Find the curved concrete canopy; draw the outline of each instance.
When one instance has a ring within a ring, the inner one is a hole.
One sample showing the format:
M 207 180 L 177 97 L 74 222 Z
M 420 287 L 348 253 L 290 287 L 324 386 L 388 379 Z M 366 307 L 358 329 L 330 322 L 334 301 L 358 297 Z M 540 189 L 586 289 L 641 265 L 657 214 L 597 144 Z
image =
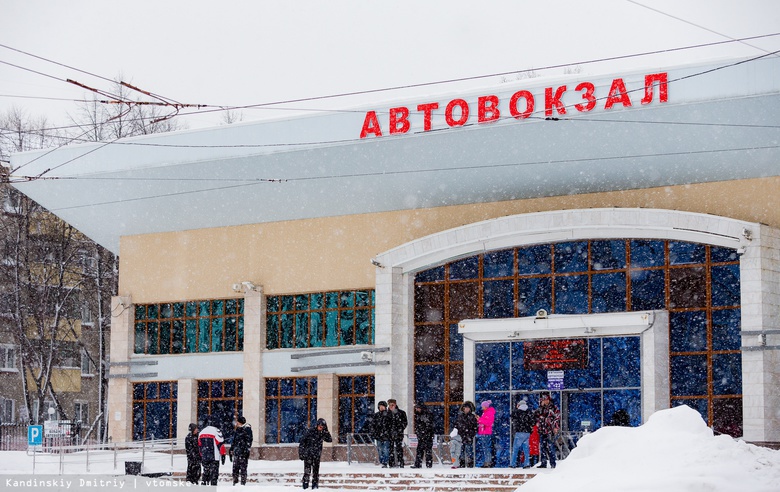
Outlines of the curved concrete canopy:
M 120 236 L 364 213 L 751 178 L 780 175 L 780 59 L 768 58 L 744 63 L 726 61 L 716 64 L 660 69 L 593 80 L 599 105 L 591 112 L 576 112 L 572 106 L 583 101 L 575 86 L 589 77 L 580 75 L 562 80 L 537 79 L 494 87 L 469 95 L 448 94 L 399 104 L 414 110 L 419 102 L 439 101 L 442 108 L 452 99 L 462 97 L 475 105 L 478 96 L 495 93 L 505 105 L 513 93 L 523 89 L 534 93 L 540 117 L 545 107 L 545 88 L 570 87 L 563 100 L 570 111 L 556 122 L 537 117 L 519 120 L 509 117 L 495 122 L 421 131 L 359 139 L 367 110 L 376 110 L 387 133 L 387 113 L 392 104 L 361 110 L 147 136 L 108 143 L 83 145 L 12 155 L 12 176 L 37 175 L 58 179 L 25 181 L 13 185 L 114 253 L 118 253 Z M 641 105 L 645 74 L 668 72 L 669 101 L 660 104 L 656 90 L 654 103 Z M 604 102 L 614 79 L 624 80 L 633 104 L 629 107 L 618 104 L 605 111 Z M 421 115 L 412 115 L 413 128 L 422 129 Z M 433 119 L 445 121 L 440 109 Z

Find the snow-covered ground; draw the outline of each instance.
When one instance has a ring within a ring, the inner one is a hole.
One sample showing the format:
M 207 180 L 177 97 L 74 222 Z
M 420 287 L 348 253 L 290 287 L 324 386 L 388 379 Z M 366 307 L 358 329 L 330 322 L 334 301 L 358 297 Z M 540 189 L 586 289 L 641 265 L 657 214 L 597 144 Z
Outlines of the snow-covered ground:
M 540 470 L 537 476 L 517 490 L 523 492 L 546 492 L 565 491 L 588 492 L 703 492 L 780 492 L 780 452 L 747 444 L 726 436 L 714 436 L 697 412 L 687 407 L 679 407 L 655 413 L 644 426 L 637 428 L 606 427 L 582 438 L 574 451 L 554 469 Z M 83 457 L 67 456 L 64 463 L 64 478 L 123 474 L 125 461 L 138 460 L 138 455 L 121 455 L 115 470 L 113 455 L 91 453 L 88 473 Z M 0 459 L 0 489 L 9 488 L 8 479 L 26 480 L 33 476 L 33 457 L 24 452 L 1 452 Z M 170 456 L 147 453 L 145 471 L 185 471 L 186 464 L 183 456 L 175 455 L 172 466 Z M 302 461 L 250 461 L 249 472 L 302 472 Z M 323 462 L 320 473 L 339 473 L 348 474 L 378 471 L 376 465 Z M 35 465 L 35 477 L 59 475 L 60 464 L 59 456 L 37 455 Z M 261 491 L 266 492 L 289 491 L 297 486 L 263 485 Z M 436 466 L 430 470 L 414 470 L 426 474 L 451 472 L 448 467 Z M 227 482 L 218 486 L 217 491 L 236 490 Z M 220 468 L 222 473 L 230 472 L 230 462 Z M 487 473 L 491 470 L 473 469 L 474 474 Z M 79 490 L 76 479 L 68 490 Z M 261 490 L 257 483 L 245 486 Z M 342 489 L 322 488 L 334 491 Z

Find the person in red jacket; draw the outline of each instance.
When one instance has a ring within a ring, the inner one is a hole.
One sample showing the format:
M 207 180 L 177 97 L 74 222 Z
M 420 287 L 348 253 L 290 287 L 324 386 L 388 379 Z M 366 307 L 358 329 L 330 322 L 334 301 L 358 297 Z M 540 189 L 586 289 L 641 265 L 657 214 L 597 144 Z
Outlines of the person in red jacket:
M 534 425 L 529 439 L 529 443 L 530 467 L 535 466 L 539 461 L 539 447 L 540 441 L 538 429 L 538 425 Z
M 495 409 L 492 405 L 492 400 L 486 400 L 481 403 L 482 413 L 478 418 L 478 439 L 481 443 L 483 454 L 483 461 L 481 466 L 484 468 L 491 468 L 494 464 L 493 425 L 495 418 Z
M 211 485 L 216 486 L 218 478 L 220 461 L 223 465 L 225 462 L 226 449 L 224 445 L 224 439 L 220 430 L 212 424 L 217 421 L 207 416 L 206 421 L 206 426 L 201 431 L 198 436 L 198 443 L 200 450 L 202 465 L 203 466 L 202 485 Z

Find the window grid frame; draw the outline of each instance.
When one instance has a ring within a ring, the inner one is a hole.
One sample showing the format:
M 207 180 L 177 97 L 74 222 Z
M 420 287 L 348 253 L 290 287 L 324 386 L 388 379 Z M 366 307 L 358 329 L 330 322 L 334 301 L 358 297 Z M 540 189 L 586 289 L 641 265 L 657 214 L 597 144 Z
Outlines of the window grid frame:
M 355 406 L 355 398 L 371 398 L 375 405 L 376 401 L 375 388 L 375 375 L 357 374 L 350 375 L 346 374 L 339 374 L 337 383 L 339 392 L 337 397 L 339 404 L 342 398 L 349 398 L 351 406 L 351 433 L 356 432 L 355 423 L 355 419 L 357 414 Z M 355 377 L 368 377 L 368 388 L 369 392 L 365 393 L 358 393 L 355 389 Z M 341 378 L 351 378 L 351 393 L 341 393 Z M 343 444 L 341 436 L 345 434 L 339 425 L 339 434 L 338 438 L 339 442 Z
M 157 355 L 175 355 L 205 353 L 239 352 L 243 350 L 244 297 L 234 298 L 207 299 L 141 304 L 136 304 L 134 312 L 133 333 L 134 342 L 133 348 L 134 354 Z M 235 319 L 236 333 L 235 350 L 225 350 L 227 333 L 226 327 L 228 318 Z M 212 332 L 213 320 L 222 319 L 221 350 L 217 351 L 212 350 Z M 201 329 L 201 320 L 207 320 L 209 328 L 208 339 L 208 350 L 200 351 Z M 180 352 L 174 352 L 175 333 L 174 322 L 182 322 L 182 346 Z M 168 351 L 162 352 L 161 347 L 162 322 L 170 322 L 170 329 L 168 333 Z M 149 323 L 157 323 L 157 329 L 156 341 L 157 347 L 156 352 L 152 352 L 148 342 L 150 333 L 149 328 Z M 188 350 L 187 321 L 194 321 L 195 328 L 194 351 Z M 236 301 L 236 314 L 228 314 L 226 308 L 229 301 Z M 200 315 L 200 305 L 205 302 L 209 302 L 209 315 Z M 144 350 L 139 353 L 139 325 L 144 325 L 142 341 Z M 223 302 L 223 314 L 214 314 L 215 302 Z M 171 317 L 162 317 L 162 306 L 170 306 Z M 187 304 L 194 304 L 195 316 L 188 316 L 187 311 Z M 182 304 L 182 316 L 175 316 L 174 305 Z M 149 318 L 149 311 L 151 307 L 156 307 L 157 317 Z M 139 319 L 139 310 L 143 310 L 143 317 Z
M 178 398 L 178 381 L 173 380 L 169 381 L 156 381 L 136 382 L 132 383 L 131 391 L 132 397 L 132 405 L 133 411 L 136 404 L 141 404 L 144 417 L 143 422 L 142 436 L 145 437 L 140 440 L 146 440 L 147 430 L 146 408 L 147 404 L 152 403 L 166 402 L 170 404 L 171 416 L 169 424 L 169 431 L 168 438 L 175 438 L 177 433 L 175 423 Z M 166 383 L 170 385 L 169 398 L 160 398 L 160 385 Z M 147 388 L 150 384 L 155 384 L 157 388 L 156 393 L 159 396 L 149 398 Z M 140 385 L 143 385 L 143 398 L 139 399 L 135 399 L 135 388 Z M 135 429 L 133 428 L 133 439 L 135 442 Z M 131 425 L 134 425 L 134 420 L 131 415 Z
M 317 403 L 317 390 L 312 395 L 312 385 L 318 386 L 318 380 L 316 376 L 307 376 L 303 377 L 272 377 L 264 378 L 264 386 L 263 393 L 266 405 L 269 400 L 273 400 L 277 401 L 277 407 L 279 410 L 277 413 L 276 434 L 276 438 L 275 442 L 267 442 L 267 429 L 263 438 L 265 444 L 275 445 L 282 444 L 286 444 L 281 441 L 282 429 L 282 419 L 281 404 L 283 400 L 296 399 L 305 399 L 306 403 L 306 416 L 311 415 L 312 405 Z M 282 395 L 281 384 L 282 380 L 292 380 L 293 395 Z M 273 380 L 277 381 L 277 395 L 268 396 L 267 391 L 267 382 Z M 298 386 L 297 381 L 303 379 L 307 380 L 307 394 L 298 394 Z
M 712 306 L 712 267 L 740 264 L 739 256 L 729 261 L 712 261 L 712 248 L 733 249 L 706 244 L 666 239 L 642 238 L 599 238 L 526 245 L 482 253 L 435 266 L 421 272 L 443 267 L 443 280 L 414 281 L 414 286 L 443 285 L 443 314 L 439 321 L 413 321 L 413 327 L 440 325 L 444 326 L 444 353 L 442 361 L 413 362 L 414 367 L 430 365 L 444 365 L 444 401 L 427 403 L 443 406 L 445 427 L 450 420 L 449 415 L 451 406 L 464 403 L 449 400 L 450 390 L 450 366 L 463 365 L 462 361 L 450 361 L 450 336 L 448 327 L 462 320 L 451 318 L 450 285 L 477 283 L 476 315 L 483 320 L 485 316 L 484 286 L 487 281 L 502 280 L 513 280 L 513 317 L 519 317 L 519 284 L 521 279 L 550 278 L 550 314 L 556 314 L 556 279 L 587 274 L 587 315 L 593 312 L 593 276 L 601 274 L 624 273 L 626 282 L 625 303 L 625 312 L 634 311 L 632 295 L 633 291 L 631 273 L 638 271 L 664 271 L 664 309 L 671 313 L 698 311 L 706 311 L 707 351 L 669 352 L 669 379 L 671 387 L 671 362 L 673 357 L 687 355 L 707 355 L 707 395 L 685 396 L 670 396 L 670 407 L 678 400 L 695 399 L 708 399 L 708 425 L 714 425 L 713 407 L 716 400 L 741 399 L 742 394 L 714 395 L 713 368 L 713 355 L 730 354 L 741 354 L 741 350 L 712 350 L 713 327 L 712 312 L 741 308 L 740 304 L 721 306 Z M 704 267 L 705 302 L 703 307 L 671 307 L 671 271 Z M 556 272 L 556 245 L 586 242 L 588 255 L 585 270 L 574 272 Z M 623 268 L 594 269 L 593 242 L 622 241 L 625 245 L 625 261 Z M 520 274 L 519 269 L 519 250 L 535 246 L 548 246 L 550 250 L 550 273 Z M 647 266 L 631 267 L 632 241 L 663 242 L 663 264 Z M 512 250 L 512 275 L 485 278 L 484 273 L 485 256 L 495 252 Z M 671 264 L 670 243 L 687 243 L 705 247 L 705 256 L 703 262 Z M 474 257 L 478 258 L 477 277 L 454 280 L 450 279 L 451 265 Z
M 369 345 L 374 344 L 376 327 L 375 316 L 376 305 L 375 296 L 375 289 L 366 289 L 319 291 L 304 293 L 269 295 L 266 300 L 266 335 L 265 346 L 266 350 L 333 347 L 346 346 Z M 364 344 L 357 341 L 357 311 L 367 311 L 369 324 L 368 342 Z M 342 321 L 342 314 L 346 311 L 353 311 L 352 338 L 352 343 L 343 344 Z M 329 312 L 336 312 L 336 345 L 327 345 L 327 316 Z M 317 313 L 321 315 L 322 331 L 319 345 L 312 345 L 312 313 Z M 284 331 L 282 315 L 292 316 L 291 339 L 288 346 L 282 346 Z M 298 334 L 298 325 L 299 315 L 306 315 L 307 325 L 305 330 L 306 340 L 303 345 L 299 347 Z M 322 295 L 322 304 L 320 308 L 311 309 L 311 295 Z M 327 294 L 338 295 L 338 307 L 327 307 Z M 299 296 L 307 296 L 307 309 L 298 309 L 296 299 Z M 364 306 L 357 306 L 357 299 L 358 293 L 366 293 L 368 303 Z M 342 306 L 342 295 L 347 293 L 351 294 L 351 306 Z M 292 310 L 283 309 L 283 300 L 286 296 L 292 298 Z M 270 333 L 275 333 L 276 346 L 270 346 Z M 271 300 L 275 298 L 278 310 L 270 310 Z M 276 328 L 271 326 L 272 316 L 276 316 Z

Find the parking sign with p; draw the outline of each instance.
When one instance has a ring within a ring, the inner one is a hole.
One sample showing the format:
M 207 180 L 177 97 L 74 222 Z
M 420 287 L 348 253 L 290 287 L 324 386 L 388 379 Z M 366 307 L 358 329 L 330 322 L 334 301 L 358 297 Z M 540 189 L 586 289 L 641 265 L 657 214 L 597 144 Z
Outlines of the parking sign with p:
M 28 428 L 28 446 L 42 446 L 43 430 L 43 426 L 39 425 L 29 425 Z

